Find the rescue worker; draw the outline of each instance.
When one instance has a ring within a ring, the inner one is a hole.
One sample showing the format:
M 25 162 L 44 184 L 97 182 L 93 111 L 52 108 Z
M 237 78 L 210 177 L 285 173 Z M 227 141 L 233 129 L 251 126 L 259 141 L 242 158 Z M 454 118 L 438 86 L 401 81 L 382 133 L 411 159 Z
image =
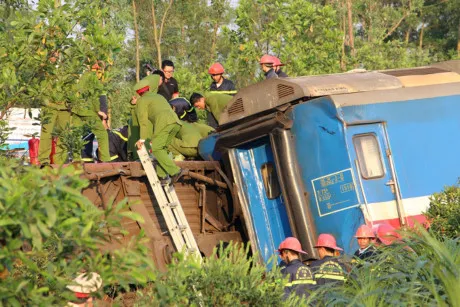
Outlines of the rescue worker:
M 274 59 L 273 56 L 266 54 L 260 58 L 259 64 L 261 65 L 261 68 L 264 73 L 265 79 L 278 78 L 278 76 L 273 68 Z
M 227 79 L 222 76 L 225 72 L 224 68 L 221 64 L 216 62 L 216 63 L 212 64 L 209 69 L 208 72 L 213 80 L 212 84 L 210 86 L 210 91 L 217 91 L 221 93 L 232 95 L 236 94 L 237 92 L 234 83 L 230 80 Z
M 374 256 L 377 255 L 377 251 L 373 243 L 375 239 L 375 234 L 369 226 L 365 225 L 361 225 L 358 229 L 354 237 L 357 238 L 359 249 L 353 255 L 361 260 L 365 260 Z
M 151 75 L 156 78 L 156 82 L 143 79 L 135 85 L 134 89 L 140 97 L 137 101 L 136 111 L 139 124 L 140 138 L 135 144 L 139 150 L 150 136 L 151 138 L 151 149 L 152 153 L 158 162 L 156 169 L 158 175 L 164 184 L 168 182 L 168 175 L 174 183 L 183 175 L 189 171 L 180 169 L 169 156 L 167 148 L 180 130 L 181 124 L 176 115 L 166 100 L 160 95 L 150 92 L 150 86 L 154 84 L 160 85 L 160 76 L 156 75 Z
M 399 235 L 394 227 L 388 224 L 381 224 L 378 226 L 377 233 L 377 245 L 383 244 L 383 245 L 387 246 L 392 244 L 396 241 L 400 240 L 401 236 Z
M 52 146 L 53 132 L 59 132 L 64 130 L 70 121 L 71 115 L 67 104 L 63 102 L 52 103 L 50 102 L 44 104 L 41 109 L 41 127 L 39 148 L 38 155 L 38 160 L 42 167 L 50 164 L 50 157 Z M 59 144 L 59 138 L 57 142 Z
M 87 162 L 94 162 L 93 152 L 94 152 L 93 148 L 95 136 L 94 133 L 89 133 L 82 138 L 86 143 L 82 151 L 81 155 L 82 161 Z M 108 109 L 107 94 L 103 92 L 99 97 L 99 109 L 98 114 L 100 118 L 105 129 L 109 132 L 108 119 Z M 101 69 L 101 68 L 97 63 L 92 66 L 92 71 L 97 73 L 97 71 Z M 98 76 L 98 78 L 102 78 L 102 76 Z
M 108 130 L 109 142 L 109 149 L 112 162 L 124 162 L 128 161 L 127 149 L 128 135 L 128 126 L 124 126 L 118 129 L 112 130 Z
M 300 258 L 300 254 L 308 254 L 302 250 L 299 240 L 294 237 L 288 237 L 280 244 L 278 249 L 279 255 L 285 265 L 282 267 L 281 272 L 284 276 L 289 276 L 289 280 L 284 289 L 284 298 L 287 299 L 292 292 L 299 296 L 308 296 L 309 292 L 316 283 L 313 276 L 311 269 L 307 266 L 303 264 Z
M 342 251 L 341 247 L 337 247 L 336 240 L 333 235 L 329 234 L 320 234 L 317 241 L 315 248 L 317 248 L 320 258 L 320 259 L 312 262 L 310 266 L 314 274 L 317 286 L 329 283 L 345 282 L 347 278 L 346 269 L 344 265 L 340 262 L 336 256 L 336 252 Z
M 131 116 L 128 121 L 128 136 L 127 147 L 129 160 L 137 160 L 138 158 L 137 152 L 137 148 L 135 144 L 140 137 L 139 134 L 139 124 L 137 118 L 137 101 L 139 97 L 137 94 L 131 97 L 130 102 L 130 112 Z
M 171 152 L 176 157 L 181 155 L 187 158 L 194 158 L 198 157 L 198 145 L 200 140 L 208 135 L 202 135 L 198 129 L 192 124 L 184 121 L 180 121 L 182 125 L 178 133 L 171 143 L 168 148 Z
M 56 93 L 52 90 L 48 92 L 51 96 L 57 95 L 56 99 L 51 99 L 43 102 L 42 105 L 40 115 L 41 125 L 40 140 L 38 154 L 38 160 L 42 168 L 50 164 L 50 157 L 52 149 L 53 137 L 53 132 L 59 132 L 65 129 L 70 121 L 71 114 L 70 113 L 70 107 L 68 103 L 64 101 L 60 101 L 59 96 L 60 93 Z M 49 61 L 58 71 L 59 67 L 60 54 L 57 51 L 52 53 Z
M 162 95 L 167 101 L 171 100 L 171 99 L 179 97 L 179 90 L 177 81 L 173 76 L 175 67 L 173 62 L 169 60 L 164 60 L 162 63 L 161 71 L 162 70 L 165 76 L 165 78 L 164 82 L 161 86 L 158 91 L 158 94 Z
M 281 66 L 282 66 L 286 65 L 282 63 L 278 57 L 273 56 L 273 66 L 275 73 L 281 78 L 285 78 L 289 76 L 284 72 L 282 71 Z
M 83 74 L 76 86 L 76 90 L 82 100 L 88 103 L 88 104 L 72 106 L 71 112 L 72 114 L 72 126 L 79 127 L 86 125 L 90 127 L 92 133 L 96 136 L 98 143 L 98 156 L 101 161 L 110 162 L 109 144 L 107 131 L 102 122 L 101 119 L 107 119 L 107 115 L 101 111 L 101 105 L 99 98 L 103 93 L 103 87 L 102 83 L 103 71 L 101 66 L 97 63 L 91 67 L 91 71 Z M 58 147 L 56 151 L 56 162 L 59 164 L 65 163 L 66 159 L 67 151 L 63 146 L 58 144 Z M 81 159 L 81 153 L 74 153 L 74 159 Z
M 208 125 L 214 128 L 218 126 L 221 113 L 225 108 L 229 102 L 234 96 L 224 94 L 212 93 L 208 93 L 203 96 L 198 93 L 193 93 L 191 96 L 190 101 L 194 107 L 199 109 L 208 111 Z
M 81 306 L 90 307 L 94 306 L 93 301 L 92 294 L 96 292 L 101 288 L 102 284 L 102 280 L 100 275 L 94 272 L 80 274 L 74 279 L 70 285 L 67 285 L 67 289 L 68 289 L 74 293 L 75 298 L 68 302 L 67 306 Z
M 197 116 L 196 110 L 192 105 L 187 99 L 182 97 L 178 97 L 173 99 L 169 101 L 169 103 L 179 118 L 180 120 L 185 121 L 192 123 L 198 121 L 198 114 Z
M 204 124 L 198 122 L 198 116 L 195 109 L 188 100 L 182 97 L 178 97 L 169 101 L 169 105 L 170 104 L 177 115 L 181 120 L 192 124 L 200 133 L 201 137 L 207 137 L 210 133 L 215 131 L 214 128 L 208 125 Z

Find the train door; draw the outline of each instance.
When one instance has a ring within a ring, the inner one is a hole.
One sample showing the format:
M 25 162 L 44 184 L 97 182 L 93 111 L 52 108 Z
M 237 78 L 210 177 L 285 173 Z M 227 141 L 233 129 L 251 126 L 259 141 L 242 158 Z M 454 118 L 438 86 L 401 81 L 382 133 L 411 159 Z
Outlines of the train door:
M 352 125 L 347 127 L 347 141 L 349 149 L 351 162 L 356 174 L 358 187 L 363 197 L 365 214 L 366 218 L 373 222 L 385 222 L 397 227 L 406 224 L 404 209 L 402 203 L 391 151 L 385 124 L 383 123 L 375 123 L 371 124 Z
M 230 158 L 233 172 L 239 187 L 239 196 L 246 219 L 246 225 L 247 229 L 253 249 L 259 253 L 264 262 L 268 264 L 269 259 L 273 256 L 280 243 L 287 237 L 292 235 L 287 214 L 278 179 L 277 171 L 273 154 L 271 147 L 269 138 L 267 137 L 230 150 Z

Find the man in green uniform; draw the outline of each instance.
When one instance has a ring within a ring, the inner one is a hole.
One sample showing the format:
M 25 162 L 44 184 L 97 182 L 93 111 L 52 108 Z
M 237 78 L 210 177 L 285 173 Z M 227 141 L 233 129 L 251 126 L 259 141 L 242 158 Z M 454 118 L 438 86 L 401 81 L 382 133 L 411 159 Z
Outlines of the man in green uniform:
M 181 170 L 174 162 L 169 155 L 167 148 L 180 130 L 181 124 L 178 118 L 166 100 L 161 96 L 150 91 L 151 86 L 158 88 L 160 81 L 160 76 L 156 75 L 152 75 L 157 79 L 142 80 L 135 85 L 134 89 L 140 97 L 137 101 L 137 116 L 139 124 L 140 138 L 136 143 L 137 148 L 141 148 L 149 137 L 152 136 L 151 141 L 151 147 L 152 153 L 159 163 L 156 168 L 158 176 L 163 179 L 167 179 L 168 175 L 172 177 L 174 182 L 185 173 L 185 170 Z M 149 121 L 153 126 L 153 132 L 152 130 Z
M 79 127 L 84 125 L 88 125 L 98 141 L 98 155 L 100 160 L 106 162 L 110 161 L 109 144 L 108 135 L 100 117 L 99 118 L 100 106 L 99 97 L 102 92 L 102 85 L 99 79 L 95 73 L 89 71 L 84 73 L 76 86 L 76 91 L 80 97 L 83 103 L 72 106 L 71 111 L 71 125 L 74 127 Z M 66 162 L 67 155 L 67 151 L 62 143 L 57 145 L 56 154 L 56 164 L 62 164 Z M 76 160 L 81 160 L 81 152 L 75 152 L 73 159 Z
M 194 107 L 199 109 L 206 110 L 211 113 L 215 120 L 218 125 L 220 117 L 222 112 L 233 97 L 233 96 L 225 94 L 217 93 L 208 93 L 203 96 L 197 93 L 193 93 L 190 99 L 190 101 Z M 214 124 L 209 123 L 211 127 Z
M 70 121 L 70 114 L 65 103 L 47 103 L 41 110 L 42 123 L 41 128 L 39 150 L 38 155 L 38 159 L 41 165 L 50 165 L 50 155 L 52 147 L 52 135 L 55 130 L 62 131 Z
M 210 133 L 205 133 L 201 134 L 199 129 L 197 129 L 194 123 L 189 123 L 181 120 L 182 125 L 181 129 L 177 135 L 170 144 L 168 148 L 175 156 L 182 155 L 189 158 L 196 158 L 198 155 L 198 144 L 200 140 L 208 135 Z

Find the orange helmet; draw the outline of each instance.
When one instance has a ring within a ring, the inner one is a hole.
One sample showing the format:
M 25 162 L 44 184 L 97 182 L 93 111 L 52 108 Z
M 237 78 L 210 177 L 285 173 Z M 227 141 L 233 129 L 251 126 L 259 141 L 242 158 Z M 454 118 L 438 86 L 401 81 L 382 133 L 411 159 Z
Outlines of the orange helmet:
M 268 54 L 263 55 L 260 59 L 259 64 L 273 64 L 274 62 L 274 57 Z
M 361 225 L 358 229 L 355 235 L 355 238 L 375 238 L 375 234 L 374 233 L 370 227 L 366 225 Z
M 323 247 L 341 251 L 344 250 L 337 246 L 336 240 L 334 236 L 330 234 L 320 234 L 318 238 L 317 243 L 314 248 Z
M 306 252 L 302 250 L 301 245 L 298 239 L 294 237 L 288 237 L 280 244 L 278 250 L 276 251 L 280 252 L 285 249 L 291 250 L 299 253 L 306 254 L 308 254 Z
M 381 242 L 385 245 L 391 245 L 392 243 L 400 238 L 400 236 L 396 231 L 396 229 L 392 226 L 388 224 L 380 224 L 377 231 L 377 236 L 380 241 Z
M 217 62 L 213 64 L 209 67 L 208 73 L 212 75 L 216 75 L 223 74 L 225 72 L 224 67 L 219 63 Z
M 273 56 L 273 66 L 276 67 L 281 66 L 283 66 L 286 65 L 282 63 L 278 57 Z

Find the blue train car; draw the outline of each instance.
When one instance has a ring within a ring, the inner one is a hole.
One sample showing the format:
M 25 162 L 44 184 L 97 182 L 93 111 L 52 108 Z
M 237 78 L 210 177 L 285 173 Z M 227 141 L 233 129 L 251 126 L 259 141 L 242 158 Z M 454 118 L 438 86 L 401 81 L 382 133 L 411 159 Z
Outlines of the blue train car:
M 351 253 L 358 247 L 353 236 L 358 226 L 364 223 L 371 225 L 386 223 L 399 227 L 425 221 L 423 213 L 428 208 L 430 195 L 456 183 L 460 174 L 460 141 L 456 138 L 460 128 L 460 61 L 450 61 L 427 67 L 376 72 L 359 72 L 330 75 L 266 80 L 243 89 L 234 97 L 221 117 L 218 133 L 200 142 L 200 153 L 205 158 L 222 158 L 235 182 L 247 232 L 254 251 L 259 253 L 263 261 L 267 262 L 283 239 L 291 235 L 297 236 L 312 258 L 316 256 L 314 245 L 318 233 L 332 233 L 346 253 Z

